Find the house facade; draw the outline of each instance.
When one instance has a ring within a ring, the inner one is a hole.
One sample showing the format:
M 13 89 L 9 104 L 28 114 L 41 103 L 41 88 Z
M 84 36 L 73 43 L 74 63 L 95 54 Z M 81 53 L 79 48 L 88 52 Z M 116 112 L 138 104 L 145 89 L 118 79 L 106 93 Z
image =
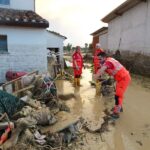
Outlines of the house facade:
M 118 50 L 118 49 L 122 51 L 130 51 L 135 52 L 150 53 L 150 41 L 149 43 L 150 35 L 150 27 L 149 29 L 150 23 L 150 0 L 128 0 L 125 2 L 110 13 L 103 18 L 102 21 L 106 23 L 108 23 L 108 49 L 112 51 Z
M 46 38 L 47 32 L 45 29 L 50 26 L 49 25 L 48 21 L 42 18 L 42 17 L 35 13 L 35 1 L 33 0 L 0 0 L 0 82 L 4 82 L 5 80 L 5 74 L 8 70 L 19 71 L 28 71 L 26 72 L 32 71 L 37 69 L 41 72 L 46 72 L 47 70 L 47 42 Z
M 30 10 L 35 11 L 35 0 L 0 0 L 0 7 L 3 8 L 20 9 L 18 10 Z
M 102 48 L 105 50 L 109 49 L 108 48 L 108 27 L 103 27 L 99 29 L 92 33 L 91 34 L 93 37 L 92 45 L 93 47 L 93 53 L 94 55 L 94 51 L 97 43 L 100 43 Z
M 57 55 L 58 61 L 60 64 L 63 64 L 63 55 L 64 55 L 63 51 L 63 47 L 64 43 L 63 43 L 65 39 L 67 39 L 66 37 L 56 32 L 47 30 L 47 49 L 52 52 L 53 52 Z

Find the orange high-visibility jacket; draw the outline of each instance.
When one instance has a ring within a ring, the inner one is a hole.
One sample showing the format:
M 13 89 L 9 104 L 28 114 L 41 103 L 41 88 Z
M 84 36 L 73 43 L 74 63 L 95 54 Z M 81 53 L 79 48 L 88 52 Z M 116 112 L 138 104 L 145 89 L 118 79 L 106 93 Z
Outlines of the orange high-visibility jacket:
M 80 52 L 75 51 L 73 55 L 72 54 L 73 63 L 74 75 L 81 75 L 82 73 L 83 64 L 83 60 L 82 56 Z M 79 69 L 76 68 L 75 61 L 76 61 L 78 68 Z
M 116 89 L 115 96 L 116 94 L 119 98 L 119 105 L 122 106 L 123 98 L 125 92 L 131 80 L 130 74 L 129 73 L 124 66 L 120 64 L 121 63 L 116 60 L 112 58 L 107 58 L 104 64 L 107 68 L 105 71 L 110 75 L 114 77 L 114 78 L 117 82 L 116 83 Z
M 104 51 L 101 49 L 96 49 L 95 52 L 93 60 L 94 66 L 94 73 L 96 74 L 98 70 L 99 70 L 101 65 L 100 64 L 99 58 L 98 58 L 97 54 L 99 54 L 99 53 Z

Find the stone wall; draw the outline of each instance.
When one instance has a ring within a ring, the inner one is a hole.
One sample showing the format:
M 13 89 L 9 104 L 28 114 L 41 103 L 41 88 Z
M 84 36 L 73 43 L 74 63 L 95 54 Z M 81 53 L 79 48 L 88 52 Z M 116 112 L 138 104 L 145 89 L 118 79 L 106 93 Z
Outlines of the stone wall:
M 128 51 L 124 51 L 120 53 L 120 57 L 119 55 L 112 55 L 117 59 L 132 73 L 145 76 L 150 77 L 150 55 L 145 54 L 141 53 L 132 52 Z

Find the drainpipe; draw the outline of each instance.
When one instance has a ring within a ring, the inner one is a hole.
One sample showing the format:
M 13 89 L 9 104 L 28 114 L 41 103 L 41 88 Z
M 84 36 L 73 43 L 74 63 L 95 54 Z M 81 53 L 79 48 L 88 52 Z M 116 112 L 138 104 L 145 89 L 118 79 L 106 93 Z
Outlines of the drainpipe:
M 34 1 L 34 13 L 35 11 L 35 0 Z

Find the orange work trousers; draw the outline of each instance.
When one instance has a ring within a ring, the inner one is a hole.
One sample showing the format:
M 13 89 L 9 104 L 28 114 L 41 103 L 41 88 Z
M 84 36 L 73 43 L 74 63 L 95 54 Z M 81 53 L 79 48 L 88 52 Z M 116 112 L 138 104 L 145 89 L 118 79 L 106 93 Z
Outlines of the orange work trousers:
M 119 97 L 119 106 L 123 107 L 122 106 L 124 96 L 124 94 L 131 80 L 131 78 L 129 72 L 124 68 L 120 70 L 115 77 L 116 81 L 116 91 L 115 95 Z

